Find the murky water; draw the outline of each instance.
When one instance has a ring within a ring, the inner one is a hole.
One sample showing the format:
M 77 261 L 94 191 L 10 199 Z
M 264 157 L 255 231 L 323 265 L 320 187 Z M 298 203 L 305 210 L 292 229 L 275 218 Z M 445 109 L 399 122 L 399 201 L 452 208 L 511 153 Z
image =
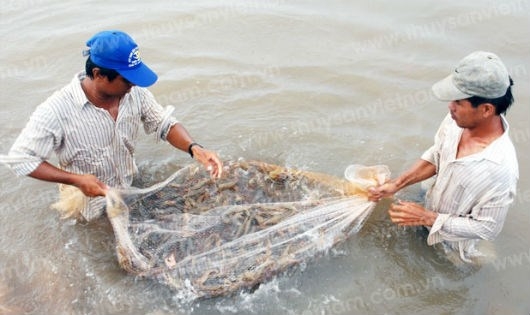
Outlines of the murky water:
M 430 84 L 445 76 L 460 58 L 475 50 L 495 51 L 508 66 L 514 79 L 516 103 L 508 115 L 520 163 L 519 194 L 499 238 L 492 244 L 498 259 L 478 270 L 453 266 L 439 250 L 426 245 L 425 234 L 391 225 L 386 214 L 387 202 L 380 203 L 361 232 L 324 257 L 278 277 L 251 293 L 181 304 L 179 297 L 162 285 L 128 276 L 116 264 L 112 231 L 106 219 L 84 226 L 61 220 L 48 206 L 56 199 L 56 185 L 25 178 L 16 178 L 6 167 L 0 169 L 0 313 L 5 314 L 309 314 L 529 314 L 530 270 L 530 187 L 528 169 L 530 130 L 529 123 L 530 35 L 530 1 L 400 1 L 210 1 L 94 1 L 4 0 L 0 5 L 0 90 L 0 152 L 6 153 L 37 104 L 66 83 L 84 66 L 84 41 L 101 29 L 121 29 L 131 33 L 140 45 L 143 58 L 159 75 L 159 82 L 150 89 L 163 105 L 174 104 L 178 116 L 199 143 L 218 151 L 225 160 L 242 157 L 338 175 L 350 164 L 387 164 L 396 175 L 406 168 L 427 148 L 448 107 L 429 95 Z M 174 165 L 190 163 L 188 156 L 146 136 L 139 143 L 137 160 L 142 168 L 162 177 L 174 172 Z M 413 187 L 402 193 L 403 198 L 417 198 L 419 187 Z

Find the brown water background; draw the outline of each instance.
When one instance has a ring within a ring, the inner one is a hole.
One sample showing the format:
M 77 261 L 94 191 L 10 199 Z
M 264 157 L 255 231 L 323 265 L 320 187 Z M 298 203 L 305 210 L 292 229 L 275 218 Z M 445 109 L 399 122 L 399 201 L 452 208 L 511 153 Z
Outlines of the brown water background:
M 492 246 L 498 256 L 489 264 L 477 269 L 453 266 L 440 251 L 425 244 L 425 235 L 390 224 L 386 211 L 389 202 L 380 203 L 361 232 L 321 258 L 286 273 L 259 287 L 255 292 L 189 303 L 162 285 L 128 276 L 117 266 L 111 229 L 105 221 L 81 226 L 61 219 L 49 206 L 56 198 L 56 185 L 27 178 L 17 178 L 4 166 L 0 170 L 0 314 L 371 314 L 530 314 L 530 185 L 529 181 L 530 103 L 530 1 L 325 1 L 92 1 L 4 0 L 0 1 L 0 153 L 6 153 L 35 107 L 82 69 L 84 43 L 93 33 L 105 29 L 120 29 L 129 32 L 139 44 L 144 61 L 159 74 L 159 82 L 150 89 L 162 105 L 175 105 L 176 115 L 199 143 L 218 151 L 224 159 L 248 158 L 341 176 L 348 164 L 387 164 L 395 175 L 409 167 L 431 143 L 436 129 L 447 112 L 447 104 L 432 99 L 430 85 L 448 74 L 460 58 L 477 49 L 498 53 L 512 73 L 516 102 L 507 115 L 521 166 L 517 200 L 508 215 L 503 231 Z M 156 178 L 163 178 L 190 161 L 189 156 L 145 135 L 137 147 L 137 161 L 141 167 Z M 403 199 L 419 199 L 420 187 L 412 187 L 400 194 Z

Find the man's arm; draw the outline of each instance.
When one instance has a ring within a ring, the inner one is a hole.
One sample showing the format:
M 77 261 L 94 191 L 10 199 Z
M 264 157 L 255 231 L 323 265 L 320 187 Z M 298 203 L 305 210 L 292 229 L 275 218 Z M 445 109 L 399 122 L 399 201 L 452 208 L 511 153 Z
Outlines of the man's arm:
M 504 223 L 509 207 L 514 202 L 516 187 L 516 179 L 504 183 L 501 179 L 494 179 L 490 181 L 483 181 L 483 187 L 488 187 L 488 191 L 482 191 L 479 195 L 475 196 L 469 204 L 470 208 L 456 209 L 453 211 L 447 208 L 439 213 L 422 207 L 421 205 L 411 202 L 399 201 L 391 205 L 389 211 L 390 218 L 394 223 L 405 226 L 423 225 L 431 227 L 427 241 L 430 246 L 444 240 L 451 241 L 461 241 L 471 239 L 478 239 L 493 240 L 500 232 Z M 452 205 L 444 204 L 442 206 L 450 207 Z M 498 173 L 505 173 L 502 169 Z M 458 206 L 463 205 L 458 202 Z
M 87 197 L 105 196 L 108 187 L 92 174 L 76 174 L 67 172 L 58 168 L 47 162 L 42 162 L 34 171 L 29 174 L 30 177 L 46 181 L 60 183 L 78 187 Z
M 410 168 L 398 177 L 383 184 L 369 189 L 368 194 L 369 201 L 378 201 L 382 198 L 391 196 L 401 189 L 429 178 L 436 174 L 436 166 L 426 160 L 420 159 Z
M 141 94 L 142 103 L 141 110 L 142 120 L 144 124 L 144 128 L 147 134 L 157 131 L 157 136 L 166 141 L 179 150 L 190 153 L 192 157 L 204 165 L 205 168 L 209 170 L 212 177 L 220 177 L 222 172 L 222 164 L 217 155 L 213 152 L 205 149 L 198 145 L 189 146 L 194 143 L 194 141 L 183 125 L 178 122 L 175 118 L 170 115 L 173 110 L 173 107 L 168 107 L 165 112 L 161 105 L 157 103 L 153 95 L 146 89 L 136 89 L 137 92 Z
M 469 239 L 480 239 L 491 240 L 495 239 L 502 229 L 509 207 L 513 203 L 515 195 L 515 189 L 500 189 L 492 188 L 492 190 L 482 196 L 467 215 L 461 215 L 440 213 L 431 228 L 427 241 L 430 246 L 443 240 L 454 241 L 459 241 Z

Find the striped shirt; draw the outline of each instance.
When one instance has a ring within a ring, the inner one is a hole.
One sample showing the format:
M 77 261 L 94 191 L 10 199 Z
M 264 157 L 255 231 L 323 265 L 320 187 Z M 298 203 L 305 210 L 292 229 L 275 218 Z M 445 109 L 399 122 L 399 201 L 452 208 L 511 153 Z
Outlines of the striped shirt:
M 137 169 L 134 159 L 134 152 L 141 124 L 147 134 L 155 133 L 157 139 L 165 140 L 169 128 L 177 122 L 162 106 L 157 103 L 153 96 L 147 89 L 134 86 L 120 101 L 118 115 L 115 122 L 107 110 L 95 106 L 89 102 L 81 87 L 81 81 L 87 76 L 82 72 L 74 76 L 70 84 L 55 93 L 36 108 L 29 121 L 13 145 L 9 153 L 10 160 L 9 165 L 17 175 L 27 175 L 34 171 L 42 162 L 48 160 L 55 152 L 59 168 L 77 174 L 92 174 L 110 187 L 125 187 L 130 186 Z M 105 201 L 103 197 L 89 198 L 82 213 L 86 219 L 90 220 L 102 214 Z
M 508 134 L 509 126 L 504 116 L 501 115 L 504 131 L 503 135 L 491 143 L 482 152 L 456 159 L 459 142 L 463 131 L 448 114 L 436 134 L 434 145 L 423 154 L 421 158 L 436 166 L 437 176 L 426 197 L 426 208 L 437 212 L 438 216 L 430 231 L 427 241 L 429 245 L 442 242 L 452 249 L 458 250 L 461 258 L 469 262 L 471 258 L 480 254 L 475 247 L 480 239 L 493 240 L 500 232 L 504 223 L 509 207 L 514 201 L 519 174 L 516 153 Z

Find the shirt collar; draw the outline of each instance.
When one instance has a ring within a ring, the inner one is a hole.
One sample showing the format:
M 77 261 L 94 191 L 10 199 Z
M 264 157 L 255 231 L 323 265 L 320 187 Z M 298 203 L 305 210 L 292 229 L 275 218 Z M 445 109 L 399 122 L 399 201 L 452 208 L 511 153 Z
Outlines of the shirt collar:
M 85 79 L 87 74 L 83 71 L 78 73 L 72 78 L 71 85 L 73 99 L 72 101 L 75 106 L 79 108 L 83 107 L 87 104 L 89 104 L 89 101 L 85 93 L 82 88 L 81 83 L 81 81 Z
M 508 122 L 503 114 L 500 115 L 504 130 L 503 134 L 495 140 L 484 150 L 485 158 L 497 163 L 501 163 L 503 160 L 503 156 L 506 151 L 506 144 L 511 142 L 509 135 L 509 126 Z
M 509 136 L 509 125 L 504 115 L 502 113 L 500 116 L 504 131 L 502 135 L 491 143 L 482 151 L 476 154 L 468 156 L 474 160 L 479 160 L 484 159 L 489 160 L 498 164 L 502 163 L 504 154 L 507 148 L 507 144 L 511 143 Z
M 87 78 L 85 70 L 74 75 L 69 87 L 73 96 L 72 103 L 80 109 L 87 105 L 87 104 L 91 104 L 86 95 L 83 89 L 82 90 L 81 82 Z M 138 87 L 134 85 L 131 90 L 132 92 Z M 127 95 L 131 94 L 129 92 Z

